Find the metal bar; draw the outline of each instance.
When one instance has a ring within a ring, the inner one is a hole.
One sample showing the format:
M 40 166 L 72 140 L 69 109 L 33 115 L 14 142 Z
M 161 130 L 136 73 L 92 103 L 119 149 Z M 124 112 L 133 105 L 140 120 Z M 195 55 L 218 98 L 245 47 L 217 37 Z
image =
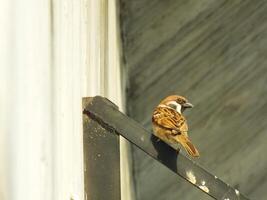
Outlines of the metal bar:
M 244 195 L 204 169 L 197 164 L 192 160 L 177 151 L 163 142 L 159 141 L 139 124 L 119 111 L 110 100 L 97 96 L 86 106 L 84 112 L 99 123 L 108 130 L 116 132 L 138 147 L 146 153 L 183 178 L 201 190 L 215 199 L 228 200 L 249 200 Z
M 93 120 L 90 115 L 83 114 L 83 135 L 84 157 L 84 172 L 85 176 L 84 181 L 85 199 L 89 200 L 91 199 L 98 200 L 106 199 L 113 200 L 117 200 L 121 199 L 120 182 L 120 164 L 119 135 L 112 131 L 106 129 L 101 126 L 97 121 Z M 88 107 L 88 105 L 92 103 L 93 98 L 83 98 L 83 107 Z M 115 105 L 114 109 L 117 109 Z

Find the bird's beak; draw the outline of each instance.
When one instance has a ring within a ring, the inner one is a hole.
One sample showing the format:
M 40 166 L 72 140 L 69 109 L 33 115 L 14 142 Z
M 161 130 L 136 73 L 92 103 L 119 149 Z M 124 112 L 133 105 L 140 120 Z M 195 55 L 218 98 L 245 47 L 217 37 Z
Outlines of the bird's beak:
M 182 106 L 185 108 L 193 108 L 194 107 L 193 104 L 192 104 L 188 102 L 186 104 L 185 102 Z

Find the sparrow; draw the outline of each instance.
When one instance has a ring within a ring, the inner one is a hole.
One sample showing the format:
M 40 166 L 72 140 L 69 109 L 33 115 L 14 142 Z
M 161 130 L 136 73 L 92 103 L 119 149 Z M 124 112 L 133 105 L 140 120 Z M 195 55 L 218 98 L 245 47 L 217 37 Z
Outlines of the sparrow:
M 187 122 L 184 116 L 183 117 L 183 112 L 188 108 L 192 108 L 193 106 L 186 98 L 181 96 L 175 95 L 171 95 L 162 100 L 159 104 L 155 109 L 152 116 L 152 122 L 154 134 L 159 138 L 168 144 L 175 144 L 180 143 L 185 149 L 189 155 L 195 157 L 199 157 L 199 153 L 197 149 L 190 140 L 188 136 L 188 127 Z M 181 149 L 177 149 L 178 151 Z

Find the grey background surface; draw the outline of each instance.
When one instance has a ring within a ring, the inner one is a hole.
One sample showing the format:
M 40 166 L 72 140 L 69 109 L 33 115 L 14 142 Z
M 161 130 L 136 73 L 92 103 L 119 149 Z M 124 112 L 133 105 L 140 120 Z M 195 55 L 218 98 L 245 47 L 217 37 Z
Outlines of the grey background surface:
M 223 1 L 205 0 L 200 1 L 186 0 L 120 0 L 123 54 L 129 77 L 127 104 L 128 114 L 147 128 L 151 130 L 151 116 L 153 109 L 161 99 L 170 94 L 178 94 L 186 96 L 196 107 L 186 113 L 190 130 L 190 137 L 199 149 L 201 157 L 196 161 L 211 172 L 239 190 L 252 199 L 266 199 L 267 193 L 267 161 L 266 157 L 267 147 L 267 8 L 267 1 L 263 0 L 254 1 L 242 0 Z M 137 149 L 132 146 L 133 162 L 133 170 L 137 200 L 211 199 L 193 187 L 153 161 Z

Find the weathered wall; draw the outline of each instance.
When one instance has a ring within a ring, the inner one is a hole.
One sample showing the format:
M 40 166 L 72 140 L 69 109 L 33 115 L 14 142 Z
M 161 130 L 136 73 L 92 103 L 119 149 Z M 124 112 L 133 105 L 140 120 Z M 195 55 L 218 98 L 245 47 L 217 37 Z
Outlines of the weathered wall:
M 123 49 L 129 77 L 128 94 L 128 110 L 130 115 L 150 129 L 151 125 L 150 119 L 153 108 L 163 97 L 174 93 L 185 95 L 196 106 L 186 114 L 189 122 L 191 138 L 199 148 L 201 155 L 197 162 L 216 175 L 237 188 L 252 199 L 263 199 L 267 194 L 267 162 L 266 155 L 267 147 L 266 143 L 267 139 L 267 31 L 267 1 L 242 1 L 238 0 L 228 1 L 219 1 L 205 0 L 201 1 L 185 0 L 141 0 L 135 1 L 121 0 L 121 17 L 124 45 Z M 133 147 L 135 184 L 137 199 L 144 200 L 153 199 L 157 200 L 188 199 L 209 199 L 183 181 L 178 179 L 165 169 L 159 166 L 142 153 Z
M 120 56 L 120 45 L 117 15 L 117 0 L 43 0 L 39 1 L 31 0 L 21 1 L 17 0 L 11 1 L 0 1 L 0 144 L 0 200 L 85 200 L 84 191 L 83 138 L 82 121 L 82 97 L 100 95 L 107 97 L 119 106 L 122 111 L 124 94 L 121 85 Z M 131 185 L 128 167 L 129 163 L 128 148 L 125 141 L 121 139 L 121 155 L 122 199 L 131 200 Z

